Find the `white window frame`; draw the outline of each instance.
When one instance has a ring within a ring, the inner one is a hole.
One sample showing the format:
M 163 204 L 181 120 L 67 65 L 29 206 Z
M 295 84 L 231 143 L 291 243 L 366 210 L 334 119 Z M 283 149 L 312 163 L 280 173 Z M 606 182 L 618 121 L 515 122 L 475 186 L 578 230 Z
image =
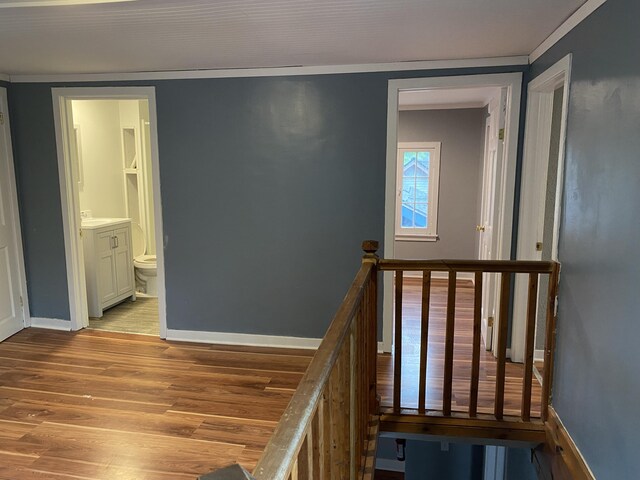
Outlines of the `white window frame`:
M 438 241 L 437 228 L 437 221 L 439 190 L 439 180 L 441 153 L 441 142 L 405 142 L 397 144 L 396 201 L 396 213 L 395 240 L 426 241 Z M 401 228 L 402 214 L 402 192 L 403 170 L 403 152 L 412 150 L 421 151 L 430 151 L 429 170 L 428 202 L 427 219 L 428 219 L 426 228 L 415 227 L 411 228 Z

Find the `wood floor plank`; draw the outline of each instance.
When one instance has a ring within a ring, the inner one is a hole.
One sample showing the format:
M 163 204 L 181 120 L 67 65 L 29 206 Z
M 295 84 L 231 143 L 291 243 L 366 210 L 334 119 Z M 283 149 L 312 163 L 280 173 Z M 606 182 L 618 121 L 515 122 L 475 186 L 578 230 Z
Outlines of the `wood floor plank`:
M 240 462 L 250 469 L 255 465 L 278 422 L 313 354 L 305 350 L 219 346 L 166 342 L 157 338 L 92 330 L 63 332 L 28 329 L 0 344 L 0 385 L 0 479 L 96 479 L 108 478 L 161 480 L 191 478 L 234 462 Z

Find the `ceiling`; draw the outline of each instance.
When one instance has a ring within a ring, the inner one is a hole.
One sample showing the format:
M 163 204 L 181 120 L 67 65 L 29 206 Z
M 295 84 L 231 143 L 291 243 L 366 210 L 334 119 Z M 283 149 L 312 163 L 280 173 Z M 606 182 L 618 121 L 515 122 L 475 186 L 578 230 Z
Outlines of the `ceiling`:
M 11 74 L 99 73 L 290 66 L 297 65 L 333 65 L 475 58 L 528 55 L 586 0 L 138 0 L 121 3 L 0 9 L 0 73 Z

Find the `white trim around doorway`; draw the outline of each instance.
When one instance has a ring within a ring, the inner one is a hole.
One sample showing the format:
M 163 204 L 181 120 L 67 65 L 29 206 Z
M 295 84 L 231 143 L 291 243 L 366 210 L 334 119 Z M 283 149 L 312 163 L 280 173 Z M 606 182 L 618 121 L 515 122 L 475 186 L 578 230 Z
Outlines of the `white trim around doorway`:
M 67 160 L 71 158 L 67 127 L 67 114 L 71 100 L 91 100 L 98 99 L 121 100 L 147 100 L 149 105 L 153 194 L 154 202 L 155 234 L 160 245 L 156 252 L 160 337 L 166 339 L 167 331 L 165 275 L 164 262 L 162 208 L 161 201 L 156 100 L 154 87 L 74 87 L 70 88 L 52 88 L 52 92 L 57 150 L 62 212 L 71 322 L 71 330 L 78 330 L 86 326 L 87 312 L 87 297 L 84 273 L 84 263 L 80 255 L 80 219 L 79 197 L 76 185 L 72 180 L 71 166 Z
M 398 97 L 401 90 L 440 89 L 449 89 L 473 87 L 507 87 L 507 111 L 505 127 L 504 154 L 505 161 L 499 174 L 500 188 L 498 195 L 500 215 L 497 231 L 498 236 L 496 254 L 496 259 L 509 259 L 511 251 L 515 185 L 522 82 L 522 73 L 513 73 L 420 78 L 389 80 L 388 90 L 387 137 L 385 208 L 384 258 L 395 258 L 394 246 L 396 182 L 396 164 L 398 137 Z M 392 346 L 393 312 L 393 272 L 384 272 L 383 293 L 383 350 L 390 353 Z
M 525 135 L 518 230 L 517 260 L 537 260 L 541 258 L 530 258 L 531 242 L 541 241 L 538 237 L 538 225 L 540 210 L 544 211 L 544 194 L 540 193 L 546 186 L 553 112 L 554 91 L 562 85 L 564 89 L 561 118 L 554 215 L 551 260 L 558 261 L 558 246 L 559 242 L 566 140 L 571 76 L 571 54 L 569 54 L 531 81 L 528 86 L 528 92 Z M 513 320 L 511 342 L 512 361 L 523 362 L 525 353 L 525 323 L 527 299 L 527 286 L 523 279 L 516 277 L 514 293 Z

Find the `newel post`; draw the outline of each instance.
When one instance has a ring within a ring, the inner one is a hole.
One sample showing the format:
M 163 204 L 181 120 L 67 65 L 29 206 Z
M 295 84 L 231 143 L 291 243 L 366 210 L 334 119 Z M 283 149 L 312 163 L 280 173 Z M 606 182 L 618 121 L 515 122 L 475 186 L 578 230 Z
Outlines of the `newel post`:
M 362 264 L 371 263 L 372 265 L 371 276 L 368 285 L 368 291 L 365 297 L 367 299 L 366 312 L 365 316 L 367 337 L 365 343 L 367 346 L 367 358 L 365 363 L 367 366 L 367 378 L 369 387 L 368 396 L 368 408 L 370 416 L 379 414 L 379 404 L 377 390 L 377 362 L 378 340 L 378 269 L 377 267 L 379 258 L 377 252 L 379 246 L 379 242 L 374 240 L 366 240 L 362 242 L 362 249 L 364 253 L 362 260 Z

